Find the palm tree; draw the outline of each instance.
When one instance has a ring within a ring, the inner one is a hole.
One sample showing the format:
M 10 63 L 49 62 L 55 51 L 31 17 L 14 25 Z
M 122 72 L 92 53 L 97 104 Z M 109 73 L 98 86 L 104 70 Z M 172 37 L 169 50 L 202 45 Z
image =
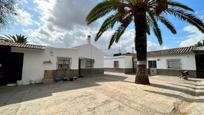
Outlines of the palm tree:
M 137 64 L 138 64 L 136 76 L 135 83 L 142 84 L 150 84 L 147 70 L 146 66 L 147 62 L 147 34 L 151 34 L 150 33 L 151 28 L 158 39 L 160 45 L 163 44 L 161 31 L 158 24 L 159 21 L 165 25 L 173 34 L 177 33 L 175 28 L 172 24 L 164 15 L 164 14 L 168 15 L 172 15 L 184 21 L 197 27 L 200 31 L 204 33 L 204 25 L 202 21 L 192 14 L 195 11 L 189 7 L 181 3 L 170 0 L 104 0 L 98 4 L 91 10 L 86 19 L 88 25 L 102 17 L 107 16 L 106 20 L 102 24 L 95 38 L 95 42 L 99 39 L 104 32 L 110 29 L 114 29 L 117 25 L 117 29 L 113 35 L 110 40 L 109 47 L 110 49 L 114 42 L 117 43 L 129 25 L 133 22 L 135 25 L 135 49 L 137 53 L 137 60 L 138 60 Z
M 8 18 L 12 15 L 17 15 L 15 11 L 15 0 L 0 0 L 0 27 L 4 26 L 8 21 Z
M 19 35 L 15 34 L 17 35 L 5 35 L 4 39 L 5 37 L 6 41 L 10 42 L 21 43 L 27 44 L 25 43 L 27 43 L 27 39 L 29 39 L 25 36 L 20 34 Z
M 194 45 L 197 47 L 204 46 L 204 40 L 200 40 L 197 44 Z

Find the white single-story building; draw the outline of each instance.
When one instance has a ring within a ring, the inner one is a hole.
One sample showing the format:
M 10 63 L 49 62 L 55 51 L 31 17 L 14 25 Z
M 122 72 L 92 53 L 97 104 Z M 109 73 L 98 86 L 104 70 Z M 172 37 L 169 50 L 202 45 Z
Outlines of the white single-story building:
M 104 67 L 105 71 L 120 72 L 128 74 L 128 73 L 132 73 L 134 71 L 133 68 L 134 70 L 133 66 L 134 68 L 133 61 L 133 56 L 123 55 L 119 56 L 109 57 L 104 57 Z
M 0 84 L 4 85 L 8 83 L 13 83 L 17 82 L 21 84 L 39 83 L 45 81 L 53 80 L 54 77 L 59 76 L 64 76 L 69 77 L 81 75 L 94 74 L 104 74 L 104 53 L 90 43 L 76 47 L 72 48 L 60 48 L 46 47 L 37 45 L 25 44 L 7 42 L 4 40 L 0 40 Z
M 149 69 L 149 73 L 152 75 L 158 75 L 156 74 L 165 75 L 180 75 L 182 71 L 188 71 L 192 77 L 204 78 L 204 47 L 184 47 L 180 48 L 168 49 L 164 50 L 148 52 L 148 59 L 147 68 Z M 104 60 L 104 67 L 105 71 L 116 71 L 126 73 L 135 73 L 136 69 L 137 58 L 136 58 L 135 54 L 124 54 L 124 55 L 113 57 L 105 57 Z

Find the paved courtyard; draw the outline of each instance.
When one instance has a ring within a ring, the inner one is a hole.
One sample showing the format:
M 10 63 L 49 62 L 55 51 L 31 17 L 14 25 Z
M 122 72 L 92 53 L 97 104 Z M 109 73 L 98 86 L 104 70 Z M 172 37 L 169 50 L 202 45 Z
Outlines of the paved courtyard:
M 204 115 L 204 81 L 197 79 L 191 79 L 188 81 L 183 80 L 176 77 L 162 76 L 156 76 L 150 77 L 151 85 L 149 86 L 138 85 L 134 84 L 134 75 L 127 75 L 115 73 L 105 73 L 105 75 L 97 76 L 89 76 L 85 77 L 73 82 L 64 82 L 49 84 L 43 84 L 26 86 L 14 87 L 0 87 L 0 114 L 3 115 L 82 115 L 80 114 L 87 115 L 140 115 L 171 114 L 169 115 L 175 114 Z

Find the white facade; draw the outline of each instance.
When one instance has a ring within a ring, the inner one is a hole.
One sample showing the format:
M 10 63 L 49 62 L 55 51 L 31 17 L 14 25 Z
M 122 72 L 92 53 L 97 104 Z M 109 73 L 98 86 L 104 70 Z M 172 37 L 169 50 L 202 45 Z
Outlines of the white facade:
M 80 58 L 88 58 L 93 59 L 95 60 L 94 67 L 95 68 L 104 68 L 104 53 L 100 50 L 91 44 L 85 44 L 87 45 L 77 46 L 79 47 L 75 47 L 73 48 L 78 49 L 79 52 L 78 53 Z
M 68 49 L 58 48 L 50 48 L 48 47 L 44 49 L 33 49 L 17 48 L 13 47 L 11 48 L 11 52 L 23 53 L 24 55 L 23 63 L 22 78 L 22 84 L 38 83 L 42 82 L 42 80 L 44 77 L 44 71 L 47 70 L 56 70 L 57 68 L 57 57 L 66 57 L 71 58 L 71 62 L 70 69 L 76 70 L 77 68 L 78 70 L 78 61 L 80 57 L 84 57 L 93 59 L 95 60 L 94 67 L 95 68 L 102 68 L 104 67 L 103 63 L 104 64 L 103 58 L 104 56 L 103 52 L 98 49 L 92 45 L 90 44 L 86 44 L 88 45 L 85 45 L 73 48 Z M 50 63 L 43 63 L 45 62 L 52 62 Z
M 146 59 L 149 61 L 156 61 L 157 63 L 157 69 L 168 69 L 167 62 L 167 60 L 173 59 L 177 59 L 181 61 L 181 69 L 184 70 L 196 70 L 195 54 L 191 53 L 193 54 L 178 55 L 166 56 L 149 57 Z M 119 68 L 132 68 L 133 66 L 132 56 L 118 56 L 116 57 L 105 57 L 104 60 L 104 68 L 114 68 L 114 63 L 113 65 L 114 61 L 119 61 Z M 148 62 L 147 64 L 147 69 L 148 67 Z
M 132 68 L 133 67 L 132 60 L 132 56 L 118 56 L 116 57 L 105 57 L 104 60 L 104 68 L 114 68 L 114 61 L 118 61 L 119 63 L 119 68 L 123 69 L 128 68 Z
M 200 46 L 202 47 L 197 47 L 197 50 L 199 50 L 203 51 L 204 50 L 204 46 Z
M 180 60 L 181 62 L 181 69 L 184 70 L 196 70 L 195 54 L 188 54 L 184 55 L 180 55 L 166 56 L 154 57 L 150 57 L 149 56 L 148 61 L 157 61 L 157 69 L 168 69 L 167 60 L 176 59 Z M 147 66 L 148 68 L 148 63 Z
M 204 74 L 204 60 L 203 62 L 204 56 L 204 47 L 185 47 L 181 48 L 177 48 L 158 51 L 148 52 L 147 62 L 147 66 L 149 74 L 154 75 L 160 74 L 161 75 L 171 75 L 176 76 L 181 75 L 182 70 L 183 71 L 188 71 L 190 76 L 193 77 L 203 78 Z M 104 60 L 104 67 L 106 71 L 118 72 L 127 73 L 134 73 L 137 69 L 137 59 L 135 58 L 133 62 L 132 56 L 128 56 L 130 57 L 123 55 L 125 56 L 105 57 Z M 115 64 L 114 61 L 119 61 Z M 129 55 L 135 55 L 133 54 L 126 54 Z

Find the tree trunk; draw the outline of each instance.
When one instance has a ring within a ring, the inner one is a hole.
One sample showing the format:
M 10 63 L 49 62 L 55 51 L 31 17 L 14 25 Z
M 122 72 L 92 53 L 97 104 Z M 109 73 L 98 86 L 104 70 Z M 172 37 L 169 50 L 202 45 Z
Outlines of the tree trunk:
M 135 38 L 135 48 L 137 56 L 137 69 L 135 81 L 136 84 L 141 84 L 148 85 L 150 84 L 148 76 L 147 65 L 147 37 L 146 32 L 147 30 L 146 25 L 147 27 L 146 17 L 146 13 L 144 12 L 139 12 L 139 13 L 135 15 L 135 20 L 134 18 L 135 24 L 135 29 L 136 33 Z

